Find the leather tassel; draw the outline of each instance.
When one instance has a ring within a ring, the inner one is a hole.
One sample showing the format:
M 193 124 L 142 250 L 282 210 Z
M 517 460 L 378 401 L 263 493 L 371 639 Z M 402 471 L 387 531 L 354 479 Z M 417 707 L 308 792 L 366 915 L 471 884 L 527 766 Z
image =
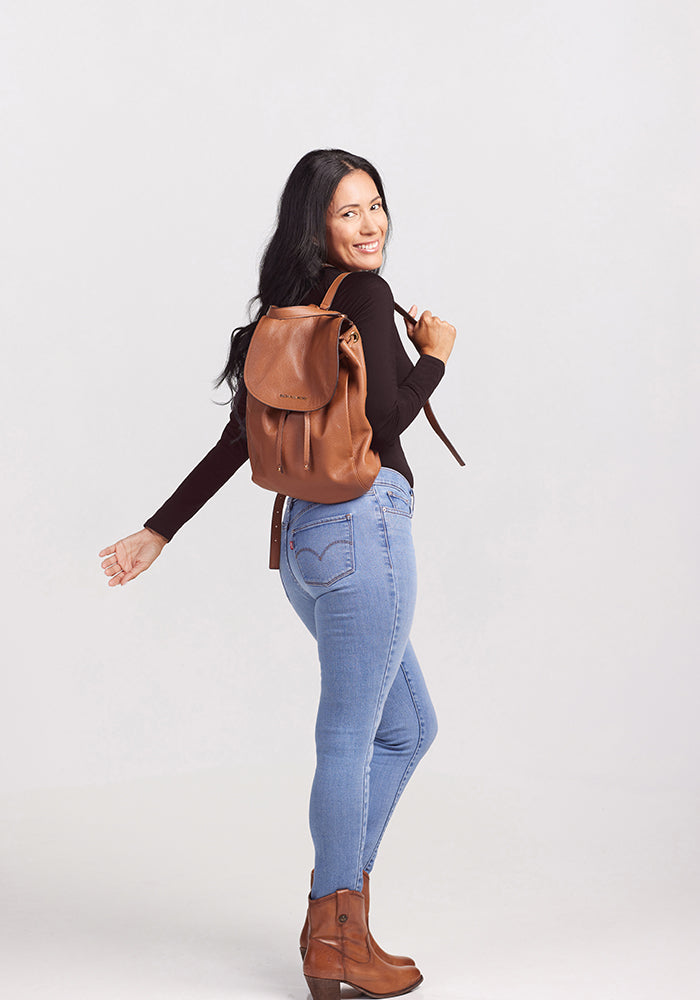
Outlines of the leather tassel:
M 308 411 L 304 413 L 304 467 L 305 471 L 310 471 L 311 432 L 310 427 L 310 414 Z
M 284 471 L 282 464 L 282 444 L 284 427 L 289 411 L 285 410 L 281 410 L 279 418 L 276 440 L 276 465 L 278 473 L 283 473 Z

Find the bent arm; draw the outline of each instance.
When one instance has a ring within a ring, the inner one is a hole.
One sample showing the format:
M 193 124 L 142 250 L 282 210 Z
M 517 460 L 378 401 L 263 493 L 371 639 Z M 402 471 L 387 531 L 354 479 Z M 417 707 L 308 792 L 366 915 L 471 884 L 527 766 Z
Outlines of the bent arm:
M 348 314 L 360 332 L 367 369 L 367 390 L 366 413 L 373 429 L 372 447 L 378 451 L 393 443 L 413 421 L 444 375 L 445 365 L 441 359 L 423 353 L 414 366 L 404 350 L 394 320 L 394 300 L 389 284 L 378 275 L 362 272 L 348 276 L 338 290 L 334 304 Z

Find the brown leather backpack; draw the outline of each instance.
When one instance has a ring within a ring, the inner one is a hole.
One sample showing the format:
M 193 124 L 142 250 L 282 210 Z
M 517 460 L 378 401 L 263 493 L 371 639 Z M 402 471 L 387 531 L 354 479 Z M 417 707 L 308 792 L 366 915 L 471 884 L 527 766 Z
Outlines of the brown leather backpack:
M 322 503 L 338 503 L 359 497 L 371 487 L 381 467 L 379 455 L 371 449 L 372 429 L 365 413 L 367 384 L 365 362 L 360 335 L 348 316 L 331 309 L 331 302 L 346 272 L 336 276 L 319 306 L 270 307 L 256 325 L 245 361 L 244 380 L 247 389 L 246 432 L 253 482 L 277 493 L 272 520 L 270 568 L 279 568 L 282 509 L 286 496 Z M 462 466 L 463 462 L 440 428 L 427 403 L 426 416 Z M 413 321 L 398 305 L 396 310 Z

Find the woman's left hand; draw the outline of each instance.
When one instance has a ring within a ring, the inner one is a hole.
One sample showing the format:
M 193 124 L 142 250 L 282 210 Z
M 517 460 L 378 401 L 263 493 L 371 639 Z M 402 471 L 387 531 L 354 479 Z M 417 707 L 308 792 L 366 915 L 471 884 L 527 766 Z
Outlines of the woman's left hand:
M 113 545 L 106 547 L 99 552 L 99 557 L 106 557 L 101 564 L 106 575 L 110 578 L 108 584 L 111 588 L 117 585 L 122 586 L 145 571 L 160 554 L 168 539 L 149 528 L 145 528 L 120 540 Z

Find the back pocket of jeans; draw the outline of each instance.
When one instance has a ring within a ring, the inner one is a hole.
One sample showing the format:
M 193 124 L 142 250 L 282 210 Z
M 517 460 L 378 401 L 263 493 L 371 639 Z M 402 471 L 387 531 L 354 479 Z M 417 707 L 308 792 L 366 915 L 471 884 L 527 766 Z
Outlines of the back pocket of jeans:
M 310 523 L 293 531 L 291 541 L 291 545 L 299 572 L 304 582 L 310 585 L 329 586 L 353 572 L 355 568 L 353 538 L 352 515 L 346 514 Z
M 387 497 L 391 506 L 388 508 L 384 508 L 411 517 L 412 513 L 412 504 L 410 499 L 401 491 L 396 491 L 389 489 L 387 492 Z

